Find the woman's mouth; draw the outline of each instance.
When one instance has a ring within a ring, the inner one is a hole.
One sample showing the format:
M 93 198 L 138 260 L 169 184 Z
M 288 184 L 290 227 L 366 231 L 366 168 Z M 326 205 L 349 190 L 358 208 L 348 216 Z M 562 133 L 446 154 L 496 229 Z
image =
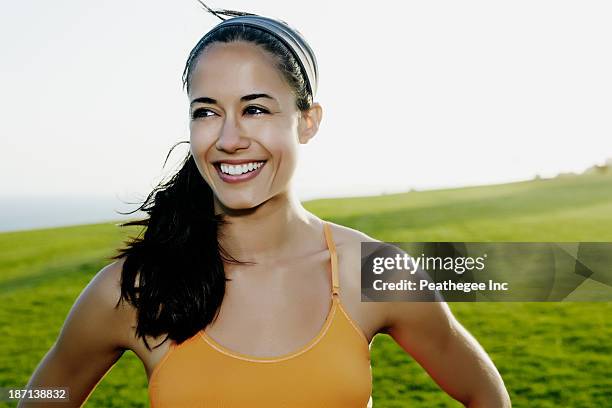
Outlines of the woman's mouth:
M 251 161 L 238 164 L 233 164 L 225 162 L 216 162 L 214 165 L 220 178 L 224 181 L 230 183 L 236 183 L 249 180 L 257 176 L 267 161 Z

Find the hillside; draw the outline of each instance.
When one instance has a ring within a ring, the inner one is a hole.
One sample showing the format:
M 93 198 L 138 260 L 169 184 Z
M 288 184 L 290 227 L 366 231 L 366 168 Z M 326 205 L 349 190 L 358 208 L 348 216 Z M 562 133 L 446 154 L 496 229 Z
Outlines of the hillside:
M 304 203 L 307 208 L 322 218 L 358 229 L 380 240 L 399 241 L 612 241 L 612 174 L 590 174 L 499 185 L 472 187 L 358 198 L 319 200 Z M 458 319 L 480 342 L 490 354 L 504 377 L 515 407 L 608 407 L 612 399 L 612 341 L 612 303 L 494 303 L 460 304 L 449 304 Z M 0 387 L 24 386 L 35 367 L 56 338 L 66 314 L 79 293 L 95 273 L 108 263 L 107 259 L 129 234 L 137 231 L 120 229 L 111 223 L 0 234 L 0 350 Z M 372 353 L 375 407 L 404 407 L 461 406 L 441 392 L 425 371 L 387 336 L 375 337 Z M 147 407 L 146 378 L 142 364 L 128 351 L 94 391 L 87 406 L 120 407 Z

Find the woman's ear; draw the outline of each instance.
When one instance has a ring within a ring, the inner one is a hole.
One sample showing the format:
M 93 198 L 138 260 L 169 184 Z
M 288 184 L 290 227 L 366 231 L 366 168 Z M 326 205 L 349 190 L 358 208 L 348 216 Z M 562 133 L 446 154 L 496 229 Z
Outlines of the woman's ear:
M 322 109 L 319 103 L 316 102 L 312 104 L 311 108 L 305 111 L 301 112 L 299 120 L 298 129 L 298 134 L 299 140 L 301 144 L 305 144 L 317 133 L 322 117 Z

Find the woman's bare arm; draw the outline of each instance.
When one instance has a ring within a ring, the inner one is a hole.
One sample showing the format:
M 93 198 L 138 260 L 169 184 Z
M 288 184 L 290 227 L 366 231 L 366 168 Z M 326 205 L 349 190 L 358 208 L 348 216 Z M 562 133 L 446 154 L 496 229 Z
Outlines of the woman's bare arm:
M 68 315 L 56 341 L 35 370 L 27 386 L 29 388 L 68 387 L 69 402 L 45 403 L 45 407 L 80 407 L 101 379 L 129 346 L 131 312 L 123 301 L 119 308 L 114 308 L 120 296 L 120 278 L 122 261 L 116 261 L 100 270 L 78 297 Z M 17 407 L 40 407 L 40 403 L 22 400 Z
M 389 302 L 387 306 L 387 327 L 385 331 L 389 335 L 422 366 L 443 390 L 469 408 L 507 408 L 511 406 L 510 398 L 500 374 L 487 354 L 481 346 L 453 316 L 447 304 L 443 302 Z

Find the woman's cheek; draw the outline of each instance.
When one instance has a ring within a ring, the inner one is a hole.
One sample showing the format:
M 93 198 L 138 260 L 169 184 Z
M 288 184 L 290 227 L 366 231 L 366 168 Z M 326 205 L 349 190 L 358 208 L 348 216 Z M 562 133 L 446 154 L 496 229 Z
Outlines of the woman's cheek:
M 277 152 L 276 156 L 279 160 L 279 170 L 280 175 L 279 179 L 282 180 L 283 185 L 287 184 L 292 177 L 295 171 L 297 166 L 298 156 L 297 148 L 292 144 L 288 144 L 281 150 Z

